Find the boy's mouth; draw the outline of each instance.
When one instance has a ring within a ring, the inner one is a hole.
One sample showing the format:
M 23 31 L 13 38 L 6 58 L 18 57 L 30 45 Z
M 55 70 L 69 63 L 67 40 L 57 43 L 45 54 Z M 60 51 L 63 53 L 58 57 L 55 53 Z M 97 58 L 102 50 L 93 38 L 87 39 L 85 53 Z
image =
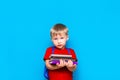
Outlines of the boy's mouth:
M 63 45 L 56 45 L 60 47 L 61 46 Z
M 60 46 L 62 45 L 57 45 Z

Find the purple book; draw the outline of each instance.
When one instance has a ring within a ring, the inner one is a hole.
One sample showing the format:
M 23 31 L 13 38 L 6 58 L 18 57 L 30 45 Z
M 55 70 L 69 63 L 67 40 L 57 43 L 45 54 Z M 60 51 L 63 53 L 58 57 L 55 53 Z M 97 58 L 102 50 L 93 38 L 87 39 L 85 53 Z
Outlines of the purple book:
M 55 65 L 58 63 L 60 63 L 60 61 L 58 60 L 52 60 L 51 59 L 50 64 Z M 76 61 L 72 61 L 74 62 L 72 63 L 77 65 L 78 63 Z M 66 60 L 65 60 L 66 62 L 68 61 Z

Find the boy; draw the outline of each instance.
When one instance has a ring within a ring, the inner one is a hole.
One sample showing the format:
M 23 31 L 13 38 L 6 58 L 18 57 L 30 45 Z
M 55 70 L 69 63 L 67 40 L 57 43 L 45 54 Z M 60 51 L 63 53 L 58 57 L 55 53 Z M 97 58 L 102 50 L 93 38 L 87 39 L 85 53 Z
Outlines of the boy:
M 50 56 L 52 53 L 53 52 L 52 47 L 49 47 L 49 49 L 48 47 L 44 56 L 44 60 L 47 68 L 48 70 L 48 72 L 49 80 L 70 80 L 74 79 L 72 77 L 72 73 L 76 68 L 76 64 L 73 64 L 73 62 L 70 58 L 68 61 L 66 61 L 62 59 L 58 60 L 61 61 L 55 65 L 50 64 Z M 63 24 L 57 24 L 55 25 L 54 25 L 50 32 L 51 38 L 54 45 L 54 54 L 60 54 L 67 55 L 69 53 L 66 47 L 65 46 L 68 39 L 68 31 L 67 27 Z M 70 49 L 70 55 L 72 55 L 72 59 L 77 61 L 77 59 L 75 53 L 73 49 Z

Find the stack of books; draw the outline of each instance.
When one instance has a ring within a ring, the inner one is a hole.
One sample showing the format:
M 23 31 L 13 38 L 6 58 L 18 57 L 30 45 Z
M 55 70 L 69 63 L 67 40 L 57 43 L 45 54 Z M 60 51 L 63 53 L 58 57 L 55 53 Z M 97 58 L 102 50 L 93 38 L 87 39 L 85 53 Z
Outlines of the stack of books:
M 59 59 L 60 60 L 61 59 L 66 61 L 67 63 L 68 60 L 72 60 L 73 62 L 73 64 L 77 64 L 77 62 L 76 61 L 72 59 L 72 55 L 68 55 L 58 54 L 51 54 L 50 57 L 50 64 L 56 65 L 54 64 L 60 63 Z

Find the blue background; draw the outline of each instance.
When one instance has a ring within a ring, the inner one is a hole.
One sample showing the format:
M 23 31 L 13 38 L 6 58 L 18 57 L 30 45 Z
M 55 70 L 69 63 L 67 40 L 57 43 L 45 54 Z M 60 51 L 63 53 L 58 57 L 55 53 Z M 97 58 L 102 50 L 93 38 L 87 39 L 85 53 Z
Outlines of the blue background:
M 45 80 L 44 76 L 43 75 L 44 67 L 44 63 L 43 58 L 46 48 L 52 45 L 50 38 L 49 32 L 51 27 L 55 24 L 58 23 L 62 23 L 69 27 L 69 34 L 70 38 L 68 42 L 67 41 L 67 46 L 68 46 L 74 49 L 77 55 L 79 63 L 77 69 L 74 73 L 74 80 L 120 80 L 120 1 L 118 0 L 13 0 L 3 0 L 5 1 L 0 1 L 0 80 Z

